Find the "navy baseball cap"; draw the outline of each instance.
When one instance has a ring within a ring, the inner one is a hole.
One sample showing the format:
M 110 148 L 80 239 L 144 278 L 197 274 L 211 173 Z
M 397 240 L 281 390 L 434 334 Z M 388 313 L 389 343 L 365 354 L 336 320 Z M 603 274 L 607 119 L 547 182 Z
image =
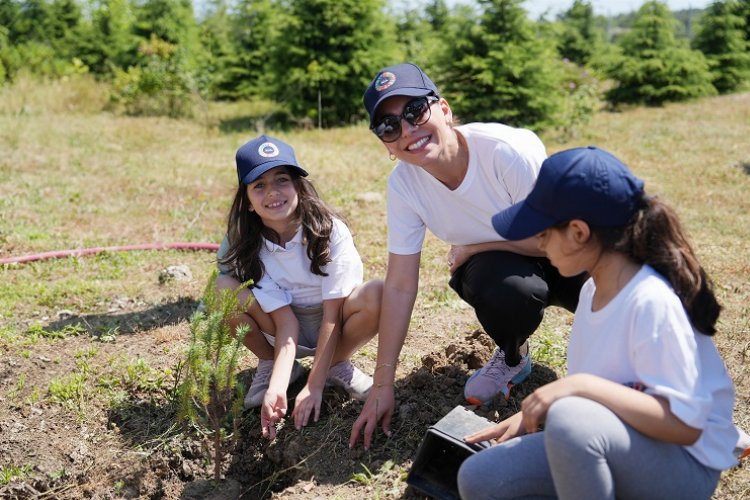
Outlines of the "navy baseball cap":
M 614 227 L 626 225 L 637 211 L 643 194 L 644 182 L 633 174 L 624 163 L 607 151 L 591 146 L 562 151 L 547 158 L 542 164 L 536 184 L 526 199 L 492 216 L 493 228 L 506 240 L 521 240 L 539 233 L 553 225 L 573 219 L 580 219 L 593 226 L 604 227 Z
M 382 68 L 367 88 L 363 96 L 364 105 L 370 117 L 370 122 L 372 126 L 379 105 L 386 99 L 393 96 L 403 96 L 420 97 L 432 94 L 438 95 L 437 87 L 419 67 L 412 63 L 404 63 Z
M 236 153 L 236 164 L 238 179 L 241 184 L 251 184 L 270 169 L 281 166 L 289 167 L 301 176 L 305 177 L 309 174 L 299 166 L 292 147 L 280 140 L 266 135 L 261 135 L 240 147 Z

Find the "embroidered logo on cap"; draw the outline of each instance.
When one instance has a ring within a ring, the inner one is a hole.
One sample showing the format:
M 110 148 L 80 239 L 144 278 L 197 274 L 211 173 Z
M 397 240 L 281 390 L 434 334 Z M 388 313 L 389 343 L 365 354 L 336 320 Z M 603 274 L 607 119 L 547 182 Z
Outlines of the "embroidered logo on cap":
M 380 92 L 389 88 L 396 82 L 396 75 L 391 72 L 382 72 L 377 78 L 375 84 L 375 90 Z
M 279 151 L 278 147 L 274 144 L 270 142 L 266 142 L 261 144 L 258 149 L 258 153 L 263 157 L 268 158 L 275 157 L 279 155 Z

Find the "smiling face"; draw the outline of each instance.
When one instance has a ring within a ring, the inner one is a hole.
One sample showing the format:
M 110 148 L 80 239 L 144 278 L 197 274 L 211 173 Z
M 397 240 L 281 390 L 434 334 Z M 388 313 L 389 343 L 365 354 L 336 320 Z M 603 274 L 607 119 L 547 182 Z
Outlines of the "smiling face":
M 411 125 L 405 120 L 401 119 L 401 135 L 396 141 L 384 144 L 390 153 L 399 159 L 417 165 L 424 166 L 439 159 L 446 145 L 456 140 L 456 134 L 449 124 L 452 119 L 452 112 L 446 100 L 441 98 L 438 102 L 430 102 L 430 119 L 420 125 Z M 401 116 L 407 103 L 415 98 L 404 96 L 395 96 L 385 100 L 379 107 L 375 121 L 376 123 L 385 115 Z
M 251 210 L 255 211 L 262 220 L 263 224 L 280 232 L 291 223 L 296 222 L 296 210 L 299 203 L 299 197 L 291 175 L 286 167 L 282 166 L 270 169 L 246 187 L 246 191 Z

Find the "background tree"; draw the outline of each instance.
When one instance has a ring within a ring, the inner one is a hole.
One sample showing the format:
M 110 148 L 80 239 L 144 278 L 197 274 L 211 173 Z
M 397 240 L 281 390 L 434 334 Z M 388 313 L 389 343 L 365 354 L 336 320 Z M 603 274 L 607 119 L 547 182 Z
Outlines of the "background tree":
M 217 9 L 204 23 L 204 31 L 213 37 L 212 54 L 216 68 L 211 88 L 214 96 L 221 99 L 237 99 L 268 94 L 273 83 L 270 78 L 273 72 L 269 71 L 272 61 L 272 51 L 280 32 L 279 23 L 283 21 L 283 10 L 273 0 L 241 0 L 230 15 Z M 229 27 L 228 32 L 222 32 L 222 27 Z
M 234 42 L 232 28 L 233 18 L 225 0 L 211 0 L 208 4 L 207 10 L 199 27 L 199 37 L 201 44 L 209 55 L 206 61 L 205 73 L 209 76 L 206 87 L 207 97 L 211 99 L 236 99 L 237 96 L 234 91 L 235 83 L 230 80 L 228 89 L 227 87 L 228 76 L 231 72 L 231 61 L 235 58 L 237 50 Z
M 716 90 L 711 83 L 711 75 L 708 68 L 708 62 L 701 52 L 688 49 L 685 40 L 678 40 L 675 36 L 676 22 L 664 3 L 654 0 L 643 4 L 637 14 L 632 29 L 621 38 L 619 44 L 622 50 L 622 55 L 616 58 L 606 72 L 617 84 L 607 92 L 607 98 L 612 104 L 631 103 L 658 105 L 671 101 L 680 101 L 696 97 L 715 94 Z
M 0 6 L 0 15 L 10 23 L 3 26 L 9 46 L 3 52 L 4 66 L 7 62 L 6 69 L 11 76 L 21 67 L 35 74 L 56 77 L 75 71 L 72 59 L 77 53 L 78 30 L 82 21 L 81 6 L 74 0 L 26 0 L 19 2 L 5 0 Z
M 744 27 L 745 39 L 750 43 L 750 0 L 738 0 L 735 4 L 735 13 L 739 16 L 745 20 Z
M 364 116 L 361 99 L 363 91 L 377 70 L 400 59 L 391 23 L 384 18 L 384 0 L 292 0 L 289 16 L 285 21 L 284 35 L 275 45 L 274 63 L 272 67 L 274 84 L 272 95 L 279 102 L 287 105 L 295 116 L 311 118 L 316 125 L 331 126 L 351 122 Z
M 496 121 L 518 126 L 526 126 L 539 129 L 553 124 L 562 99 L 562 77 L 559 59 L 550 41 L 542 38 L 528 19 L 521 0 L 480 0 L 480 5 L 484 8 L 479 23 L 468 27 L 464 33 L 453 40 L 447 55 L 446 70 L 435 77 L 444 89 L 459 117 L 468 121 Z
M 750 77 L 750 53 L 748 49 L 748 43 L 745 39 L 745 20 L 738 15 L 737 1 L 729 1 L 717 1 L 711 4 L 701 18 L 697 33 L 692 43 L 693 47 L 701 51 L 708 59 L 711 64 L 712 83 L 720 93 L 732 92 L 748 84 Z
M 561 56 L 582 66 L 587 64 L 599 49 L 603 37 L 601 32 L 597 29 L 592 4 L 587 0 L 574 0 L 573 5 L 559 17 L 561 27 L 557 47 Z
M 99 75 L 112 75 L 116 68 L 125 69 L 137 63 L 137 49 L 139 41 L 134 32 L 135 14 L 132 4 L 127 0 L 100 0 L 97 4 L 93 5 L 89 22 L 79 41 L 79 56 L 92 72 Z
M 416 63 L 430 74 L 437 73 L 440 61 L 444 58 L 448 45 L 458 34 L 450 30 L 457 18 L 451 12 L 444 0 L 433 0 L 425 5 L 402 12 L 397 12 L 393 15 L 397 20 L 396 36 L 398 46 L 402 53 L 402 60 Z

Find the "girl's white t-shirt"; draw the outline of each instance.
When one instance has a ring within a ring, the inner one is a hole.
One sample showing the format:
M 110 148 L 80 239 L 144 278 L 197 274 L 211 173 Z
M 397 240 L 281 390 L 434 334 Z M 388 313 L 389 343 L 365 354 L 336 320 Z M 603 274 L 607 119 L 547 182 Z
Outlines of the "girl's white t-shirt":
M 348 297 L 351 293 L 363 280 L 363 265 L 350 231 L 343 221 L 335 218 L 330 242 L 331 262 L 321 268 L 328 276 L 313 274 L 310 269 L 310 260 L 307 255 L 307 247 L 303 241 L 302 226 L 284 248 L 264 239 L 264 244 L 259 255 L 266 269 L 264 274 L 252 291 L 262 310 L 268 313 L 290 304 L 302 307 L 312 307 L 320 305 L 325 300 Z M 229 247 L 226 236 L 218 252 L 220 259 Z M 229 270 L 220 268 L 224 273 Z
M 732 422 L 734 394 L 732 381 L 711 338 L 694 330 L 684 308 L 668 282 L 650 266 L 644 265 L 625 287 L 604 307 L 596 312 L 592 312 L 592 301 L 596 288 L 592 278 L 587 281 L 581 291 L 568 346 L 568 374 L 590 373 L 621 384 L 639 383 L 646 387 L 645 392 L 663 397 L 669 402 L 672 413 L 689 426 L 703 430 L 697 443 L 685 447 L 688 452 L 705 466 L 720 470 L 734 466 L 737 462 L 733 452 L 739 434 Z
M 388 247 L 390 253 L 407 255 L 420 253 L 427 228 L 438 238 L 446 243 L 458 245 L 481 243 L 503 240 L 492 227 L 491 219 L 496 213 L 525 198 L 531 191 L 547 153 L 541 141 L 531 130 L 514 128 L 496 123 L 472 123 L 457 127 L 457 131 L 467 140 L 469 155 L 468 171 L 459 187 L 452 191 L 419 166 L 399 161 L 388 179 L 387 197 Z

